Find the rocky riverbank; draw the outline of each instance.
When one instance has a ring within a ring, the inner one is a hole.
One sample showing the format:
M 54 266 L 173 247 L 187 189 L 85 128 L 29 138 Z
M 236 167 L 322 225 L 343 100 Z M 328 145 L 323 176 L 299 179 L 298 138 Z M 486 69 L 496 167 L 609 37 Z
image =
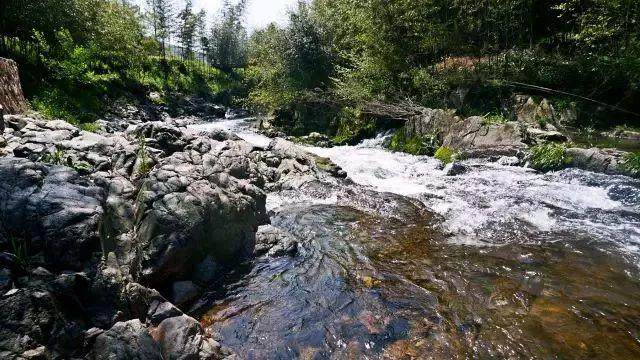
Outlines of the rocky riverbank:
M 157 358 L 225 358 L 233 355 L 225 349 L 194 319 L 185 314 L 204 288 L 216 282 L 224 272 L 253 255 L 258 227 L 269 223 L 265 208 L 266 192 L 300 184 L 321 177 L 344 176 L 343 172 L 324 158 L 316 164 L 316 158 L 297 149 L 290 142 L 275 140 L 267 149 L 254 146 L 225 131 L 198 133 L 184 127 L 193 119 L 162 116 L 162 121 L 145 121 L 132 110 L 132 115 L 104 122 L 101 131 L 87 132 L 60 120 L 45 121 L 30 116 L 4 115 L 5 129 L 0 145 L 0 243 L 0 285 L 3 320 L 0 324 L 0 353 L 3 358 L 93 358 L 100 359 Z M 278 237 L 269 236 L 267 240 L 262 239 L 257 251 L 291 251 L 292 244 L 279 244 Z

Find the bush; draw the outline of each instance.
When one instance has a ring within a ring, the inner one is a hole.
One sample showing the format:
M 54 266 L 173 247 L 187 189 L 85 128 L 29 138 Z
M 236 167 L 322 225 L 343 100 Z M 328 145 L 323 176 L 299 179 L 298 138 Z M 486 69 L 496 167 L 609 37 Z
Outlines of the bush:
M 566 167 L 571 163 L 571 159 L 567 154 L 565 145 L 560 144 L 550 143 L 548 144 L 540 145 L 530 148 L 530 161 L 531 167 L 539 171 L 543 171 L 543 172 L 560 170 Z
M 406 137 L 404 130 L 398 130 L 393 136 L 388 146 L 388 148 L 394 151 L 404 152 L 415 155 L 427 155 L 432 156 L 438 147 L 438 139 L 435 134 L 424 136 L 420 136 Z
M 636 152 L 634 153 L 629 153 L 625 155 L 619 167 L 623 171 L 628 174 L 634 177 L 640 177 L 640 152 Z
M 441 161 L 446 164 L 450 163 L 454 161 L 455 153 L 451 148 L 443 146 L 439 147 L 441 148 L 438 148 L 434 155 L 435 158 Z

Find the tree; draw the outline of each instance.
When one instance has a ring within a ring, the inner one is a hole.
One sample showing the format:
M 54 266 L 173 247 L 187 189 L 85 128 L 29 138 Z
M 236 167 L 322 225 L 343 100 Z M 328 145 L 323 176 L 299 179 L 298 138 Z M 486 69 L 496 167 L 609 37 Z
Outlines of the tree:
M 167 50 L 166 49 L 173 31 L 174 25 L 173 16 L 174 18 L 174 9 L 171 0 L 149 0 L 150 14 L 155 39 L 160 43 L 162 56 L 166 59 Z
M 246 0 L 241 0 L 234 6 L 229 0 L 225 0 L 219 19 L 213 24 L 211 32 L 209 58 L 213 64 L 224 71 L 229 72 L 235 68 L 244 66 L 246 63 L 247 32 L 242 23 L 242 19 L 246 8 Z
M 209 35 L 207 27 L 206 17 L 207 15 L 205 10 L 201 10 L 196 17 L 196 34 L 198 41 L 199 52 L 204 63 L 206 55 L 209 51 L 209 39 L 208 35 Z
M 184 9 L 178 13 L 179 25 L 178 31 L 182 49 L 183 58 L 190 58 L 193 56 L 195 39 L 197 27 L 198 18 L 193 12 L 193 7 L 192 0 L 187 0 Z

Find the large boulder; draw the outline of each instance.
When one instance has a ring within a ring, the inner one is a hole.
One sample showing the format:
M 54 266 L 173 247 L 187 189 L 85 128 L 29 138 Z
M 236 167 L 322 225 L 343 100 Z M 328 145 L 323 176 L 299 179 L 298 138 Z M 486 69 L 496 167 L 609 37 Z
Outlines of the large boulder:
M 499 123 L 488 123 L 484 117 L 475 117 L 463 118 L 456 116 L 454 111 L 438 109 L 429 109 L 423 108 L 419 114 L 408 117 L 404 129 L 406 137 L 421 136 L 431 136 L 436 135 L 441 141 L 443 145 L 460 152 L 464 152 L 473 157 L 496 156 L 512 156 L 525 148 L 519 124 L 515 122 Z
M 256 167 L 246 155 L 251 151 L 232 141 L 221 143 L 212 141 L 212 143 L 174 154 L 162 160 L 151 172 L 142 185 L 139 193 L 136 214 L 136 224 L 138 245 L 141 252 L 139 277 L 146 283 L 158 284 L 186 277 L 192 273 L 195 266 L 210 254 L 217 263 L 228 263 L 251 253 L 254 245 L 254 235 L 258 225 L 266 220 L 265 202 L 267 197 L 261 189 L 252 184 L 256 176 Z
M 81 269 L 91 253 L 99 249 L 99 237 L 98 228 L 103 211 L 104 191 L 80 176 L 72 169 L 60 166 L 49 166 L 32 162 L 24 159 L 8 158 L 0 158 L 0 198 L 0 244 L 7 250 L 12 247 L 20 246 L 25 253 L 32 254 L 43 252 L 45 261 L 55 269 L 63 269 L 76 270 Z
M 148 330 L 139 319 L 135 319 L 129 321 L 117 323 L 110 329 L 96 337 L 94 346 L 89 358 L 114 360 L 137 359 L 143 360 L 150 359 L 164 359 L 161 352 L 160 345 L 153 339 Z

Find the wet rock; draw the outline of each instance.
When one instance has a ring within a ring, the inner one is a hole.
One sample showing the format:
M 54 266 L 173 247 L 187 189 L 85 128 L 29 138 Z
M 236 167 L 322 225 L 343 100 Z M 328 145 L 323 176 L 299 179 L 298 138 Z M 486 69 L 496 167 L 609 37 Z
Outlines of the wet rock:
M 447 176 L 455 176 L 463 174 L 469 171 L 468 167 L 460 163 L 455 162 L 453 163 L 447 164 L 443 170 L 443 173 Z
M 0 348 L 16 355 L 28 350 L 44 345 L 55 345 L 56 341 L 60 341 L 65 329 L 64 320 L 60 318 L 54 298 L 50 292 L 43 289 L 30 289 L 25 288 L 9 291 L 0 298 L 0 307 L 2 311 L 2 321 L 0 321 Z
M 161 349 L 159 345 L 151 336 L 147 328 L 137 319 L 124 322 L 118 322 L 112 328 L 96 337 L 94 346 L 89 358 L 96 359 L 163 359 Z
M 10 269 L 6 268 L 2 268 L 1 270 L 0 268 L 0 294 L 3 294 L 11 288 L 12 282 L 12 277 Z
M 242 109 L 230 109 L 232 108 L 228 109 L 227 110 L 224 117 L 231 120 L 234 119 L 239 119 L 246 118 L 251 115 L 250 114 L 248 110 Z
M 281 229 L 270 225 L 264 225 L 266 226 L 261 226 L 256 234 L 256 246 L 254 253 L 257 257 L 266 254 L 271 257 L 278 257 L 287 255 L 292 256 L 297 253 L 298 243 L 292 235 Z
M 519 158 L 515 156 L 508 157 L 504 156 L 506 157 L 500 157 L 497 161 L 498 164 L 505 166 L 519 166 L 521 162 Z
M 162 122 L 148 122 L 133 127 L 127 131 L 127 134 L 134 139 L 137 139 L 141 137 L 154 140 L 156 144 L 150 144 L 150 146 L 156 147 L 169 155 L 178 151 L 182 151 L 188 143 L 189 137 L 184 136 L 184 133 L 176 127 Z
M 191 281 L 179 281 L 172 284 L 172 297 L 173 301 L 176 305 L 181 306 L 193 301 L 199 296 L 200 292 L 200 288 Z
M 512 122 L 489 124 L 484 117 L 470 117 L 465 119 L 455 115 L 454 111 L 438 109 L 416 108 L 413 115 L 408 115 L 404 130 L 407 137 L 437 135 L 442 141 L 442 145 L 468 154 L 472 157 L 482 157 L 506 155 L 511 156 L 525 148 L 518 123 Z

